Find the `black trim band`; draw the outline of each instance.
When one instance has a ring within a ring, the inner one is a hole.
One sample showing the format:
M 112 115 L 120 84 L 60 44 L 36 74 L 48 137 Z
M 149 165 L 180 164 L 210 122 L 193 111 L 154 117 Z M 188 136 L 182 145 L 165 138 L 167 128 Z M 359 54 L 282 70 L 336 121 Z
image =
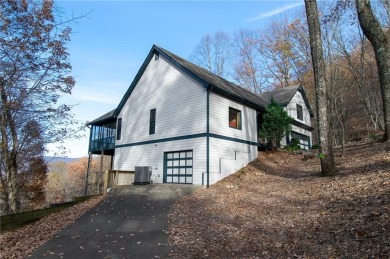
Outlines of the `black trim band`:
M 208 137 L 226 140 L 234 142 L 258 146 L 259 144 L 255 142 L 229 137 L 211 133 L 207 134 L 208 133 L 200 133 L 198 134 L 186 135 L 182 136 L 167 138 L 152 140 L 138 142 L 126 144 L 118 145 L 115 146 L 115 148 L 121 148 L 135 146 L 136 146 L 159 143 L 165 142 L 182 140 L 198 138 L 205 137 L 209 136 Z
M 309 131 L 313 131 L 314 129 L 314 128 L 310 126 L 296 120 L 293 120 L 291 124 L 302 128 Z
M 166 138 L 153 140 L 144 141 L 126 144 L 118 145 L 115 146 L 115 148 L 119 148 L 135 146 L 151 144 L 158 143 L 173 141 L 189 139 L 204 137 L 208 136 L 207 135 L 206 133 L 201 133 L 197 134 L 187 135 L 182 136 Z
M 225 136 L 216 134 L 210 133 L 210 137 L 220 139 L 226 140 L 230 141 L 235 142 L 246 144 L 257 146 L 259 145 L 259 143 L 246 140 L 239 139 Z

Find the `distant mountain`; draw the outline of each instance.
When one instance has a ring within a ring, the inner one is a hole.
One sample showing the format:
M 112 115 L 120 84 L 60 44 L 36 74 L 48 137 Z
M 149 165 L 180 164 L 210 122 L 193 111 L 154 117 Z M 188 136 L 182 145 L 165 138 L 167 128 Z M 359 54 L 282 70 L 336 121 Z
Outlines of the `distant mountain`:
M 51 163 L 62 162 L 66 163 L 70 163 L 76 160 L 81 159 L 79 158 L 60 157 L 46 156 L 45 156 L 45 161 L 50 164 Z

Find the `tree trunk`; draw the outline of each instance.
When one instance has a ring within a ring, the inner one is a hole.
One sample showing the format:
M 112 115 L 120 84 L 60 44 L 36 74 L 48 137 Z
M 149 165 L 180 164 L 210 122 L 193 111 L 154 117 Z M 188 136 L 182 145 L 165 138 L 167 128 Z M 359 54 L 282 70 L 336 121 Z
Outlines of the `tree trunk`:
M 359 22 L 363 32 L 368 39 L 371 43 L 374 49 L 380 83 L 383 103 L 384 121 L 384 132 L 383 141 L 390 141 L 390 45 L 389 38 L 374 15 L 371 7 L 370 0 L 356 0 L 356 5 L 358 16 Z
M 342 148 L 341 157 L 344 157 L 345 155 L 345 124 L 342 122 L 340 122 L 341 126 L 342 138 Z
M 317 120 L 317 129 L 319 138 L 320 152 L 322 155 L 320 156 L 321 162 L 321 173 L 325 176 L 330 176 L 336 173 L 335 163 L 331 138 L 327 103 L 327 90 L 326 81 L 325 66 L 322 45 L 321 33 L 318 12 L 317 4 L 315 0 L 305 0 L 306 13 L 309 30 L 311 53 L 314 73 L 316 94 Z
M 17 171 L 17 152 L 18 140 L 14 122 L 10 111 L 8 107 L 9 106 L 6 92 L 4 88 L 3 82 L 0 82 L 0 89 L 1 103 L 3 108 L 1 112 L 1 137 L 2 135 L 1 144 L 1 152 L 3 153 L 5 172 L 5 176 L 6 180 L 4 186 L 2 186 L 6 188 L 6 194 L 7 196 L 5 200 L 6 202 L 5 207 L 6 213 L 14 213 L 18 212 L 20 205 L 18 200 L 18 196 Z M 12 143 L 10 144 L 9 136 L 10 133 L 12 138 Z M 10 129 L 9 133 L 7 131 L 7 125 Z M 12 148 L 9 150 L 11 144 Z

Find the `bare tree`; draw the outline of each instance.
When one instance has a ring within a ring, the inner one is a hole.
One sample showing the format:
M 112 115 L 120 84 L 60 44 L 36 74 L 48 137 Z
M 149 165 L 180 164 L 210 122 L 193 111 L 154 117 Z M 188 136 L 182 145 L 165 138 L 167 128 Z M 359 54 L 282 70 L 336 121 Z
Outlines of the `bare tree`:
M 228 77 L 230 73 L 231 68 L 232 48 L 230 37 L 227 33 L 223 32 L 217 32 L 212 35 L 207 35 L 202 38 L 200 42 L 195 48 L 190 58 L 193 62 L 204 68 L 209 71 L 219 76 L 224 77 Z
M 390 141 L 390 40 L 384 28 L 382 28 L 378 20 L 375 16 L 371 7 L 370 0 L 355 0 L 359 22 L 363 32 L 371 43 L 374 49 L 378 71 L 381 89 L 383 105 L 384 119 L 384 131 L 383 141 Z
M 306 13 L 309 31 L 312 60 L 314 73 L 316 93 L 317 121 L 317 127 L 320 147 L 321 169 L 321 173 L 326 176 L 330 176 L 336 174 L 336 170 L 332 142 L 330 139 L 330 130 L 328 110 L 327 99 L 327 89 L 325 65 L 322 44 L 321 31 L 318 12 L 317 4 L 315 0 L 305 0 Z
M 253 30 L 249 30 L 241 29 L 235 35 L 234 39 L 234 43 L 236 51 L 236 62 L 234 70 L 236 75 L 234 77 L 238 84 L 256 94 L 260 93 L 264 90 L 262 83 L 263 77 L 261 64 L 259 64 L 259 59 L 258 54 L 256 50 L 255 33 Z
M 68 60 L 68 54 L 66 44 L 70 39 L 71 29 L 63 24 L 58 23 L 55 18 L 53 1 L 35 0 L 26 0 L 22 1 L 0 1 L 0 116 L 1 145 L 0 150 L 1 162 L 0 166 L 1 188 L 1 197 L 5 212 L 12 213 L 20 210 L 22 195 L 21 189 L 23 185 L 22 180 L 27 179 L 31 181 L 31 177 L 19 177 L 23 173 L 29 173 L 28 164 L 32 168 L 34 156 L 37 165 L 38 158 L 42 158 L 47 143 L 60 141 L 76 133 L 70 127 L 74 122 L 70 113 L 71 107 L 64 105 L 58 105 L 58 100 L 61 94 L 69 94 L 75 83 L 74 78 L 70 76 L 71 66 Z
M 292 84 L 297 78 L 297 65 L 299 66 L 300 61 L 298 56 L 296 56 L 293 50 L 293 45 L 290 36 L 290 30 L 287 18 L 280 20 L 273 20 L 271 24 L 263 31 L 260 31 L 256 39 L 256 48 L 262 58 L 262 62 L 266 65 L 266 69 L 269 73 L 267 76 L 269 83 L 276 87 L 286 87 Z
M 383 116 L 383 107 L 380 89 L 379 79 L 376 70 L 377 70 L 375 61 L 373 58 L 374 54 L 371 46 L 360 30 L 357 32 L 358 38 L 353 49 L 345 45 L 345 40 L 340 38 L 342 36 L 336 37 L 338 40 L 337 48 L 339 53 L 346 63 L 345 65 L 349 71 L 357 92 L 361 100 L 366 113 L 373 126 L 375 131 L 384 129 Z M 349 36 L 349 41 L 351 41 L 352 36 Z

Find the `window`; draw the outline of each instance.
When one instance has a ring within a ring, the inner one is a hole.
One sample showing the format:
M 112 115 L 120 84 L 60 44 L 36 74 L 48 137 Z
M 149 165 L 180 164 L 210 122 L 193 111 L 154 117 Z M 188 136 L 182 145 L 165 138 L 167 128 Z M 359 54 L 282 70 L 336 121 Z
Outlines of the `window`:
M 297 119 L 302 120 L 303 120 L 303 111 L 302 106 L 297 104 Z
M 233 108 L 229 107 L 229 127 L 239 129 L 241 129 L 241 111 L 237 110 Z
M 151 109 L 150 112 L 150 121 L 149 134 L 155 134 L 155 130 L 156 118 L 156 109 Z
M 116 139 L 119 140 L 121 139 L 121 134 L 122 122 L 122 118 L 118 118 L 117 125 L 117 130 Z

